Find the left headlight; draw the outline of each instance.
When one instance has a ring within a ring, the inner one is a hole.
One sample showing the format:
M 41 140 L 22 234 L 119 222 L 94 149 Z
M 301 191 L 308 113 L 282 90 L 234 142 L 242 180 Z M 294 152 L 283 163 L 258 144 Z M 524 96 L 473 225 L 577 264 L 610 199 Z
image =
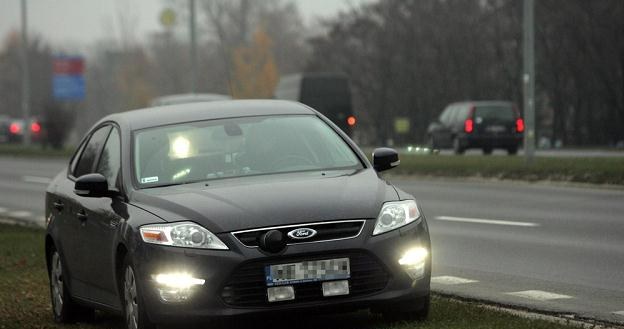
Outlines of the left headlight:
M 171 246 L 191 248 L 227 250 L 228 248 L 219 238 L 208 230 L 199 225 L 192 222 L 175 222 L 177 223 L 155 224 L 147 225 L 140 227 L 140 233 L 144 242 L 148 243 Z
M 420 213 L 417 205 L 414 200 L 404 200 L 406 201 L 388 202 L 383 205 L 375 224 L 373 235 L 381 234 L 404 226 L 420 218 Z

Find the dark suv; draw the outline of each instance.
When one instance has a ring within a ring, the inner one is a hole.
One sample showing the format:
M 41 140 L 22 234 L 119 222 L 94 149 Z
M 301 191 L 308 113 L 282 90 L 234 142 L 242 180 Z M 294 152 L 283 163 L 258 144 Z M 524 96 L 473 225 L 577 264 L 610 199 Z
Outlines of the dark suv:
M 508 154 L 516 154 L 523 137 L 524 127 L 524 122 L 515 106 L 511 102 L 501 101 L 469 101 L 449 104 L 443 111 L 437 121 L 430 124 L 427 131 L 427 139 L 431 149 L 452 148 L 456 154 L 463 154 L 466 149 L 473 148 L 481 148 L 484 154 L 491 154 L 494 148 L 499 148 L 507 150 Z

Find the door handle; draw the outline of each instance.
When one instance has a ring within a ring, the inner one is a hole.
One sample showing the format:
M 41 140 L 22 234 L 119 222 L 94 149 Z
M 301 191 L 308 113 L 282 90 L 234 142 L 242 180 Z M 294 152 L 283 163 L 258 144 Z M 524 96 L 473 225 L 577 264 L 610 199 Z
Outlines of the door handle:
M 81 221 L 85 221 L 89 218 L 88 217 L 85 211 L 84 210 L 80 210 L 76 215 L 79 220 Z
M 62 211 L 64 207 L 64 203 L 60 201 L 55 201 L 53 204 L 54 208 L 58 211 Z

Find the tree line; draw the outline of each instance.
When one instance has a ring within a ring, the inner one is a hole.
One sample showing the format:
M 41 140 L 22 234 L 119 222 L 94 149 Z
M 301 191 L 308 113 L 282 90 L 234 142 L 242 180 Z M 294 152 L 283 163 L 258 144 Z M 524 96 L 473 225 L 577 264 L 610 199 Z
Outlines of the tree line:
M 312 53 L 307 67 L 308 71 L 342 71 L 351 78 L 354 102 L 367 136 L 374 136 L 377 144 L 392 139 L 401 142 L 423 142 L 428 124 L 438 116 L 446 104 L 456 101 L 492 99 L 512 100 L 522 109 L 522 0 L 383 0 L 349 10 L 326 22 L 328 33 L 311 39 Z M 567 145 L 613 145 L 624 142 L 624 10 L 624 2 L 619 0 L 541 0 L 535 2 L 536 25 L 535 29 L 536 51 L 536 103 L 538 136 Z M 393 125 L 396 117 L 410 118 L 411 130 L 407 135 L 396 135 Z

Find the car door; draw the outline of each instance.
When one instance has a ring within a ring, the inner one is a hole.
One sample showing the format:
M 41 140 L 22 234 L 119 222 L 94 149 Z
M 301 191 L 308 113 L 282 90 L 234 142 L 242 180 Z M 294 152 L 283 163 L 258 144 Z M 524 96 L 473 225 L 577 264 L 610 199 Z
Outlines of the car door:
M 52 184 L 46 189 L 46 221 L 54 221 L 54 225 L 57 233 L 55 244 L 56 248 L 61 253 L 69 278 L 75 267 L 79 267 L 76 258 L 71 254 L 76 243 L 70 239 L 75 236 L 77 227 L 74 222 L 70 207 L 73 191 L 73 181 L 69 179 L 76 167 L 77 163 L 88 140 L 87 136 L 72 157 L 66 170 L 62 172 L 54 179 Z M 70 281 L 68 285 L 70 289 L 73 288 Z
M 109 191 L 114 191 L 116 195 L 98 198 L 77 196 L 80 206 L 79 212 L 83 223 L 83 232 L 81 242 L 81 247 L 84 251 L 83 256 L 86 281 L 89 286 L 89 299 L 111 306 L 118 306 L 119 302 L 116 291 L 114 255 L 116 247 L 115 243 L 117 228 L 121 221 L 126 209 L 124 200 L 121 196 L 122 192 L 120 172 L 121 166 L 121 143 L 119 129 L 113 126 L 96 163 L 93 172 L 99 173 L 108 179 Z
M 85 222 L 78 214 L 82 208 L 79 198 L 74 192 L 74 185 L 77 177 L 93 172 L 97 160 L 111 128 L 108 124 L 94 130 L 89 136 L 85 145 L 76 162 L 74 168 L 70 168 L 66 179 L 62 180 L 57 187 L 56 196 L 62 207 L 59 218 L 59 242 L 63 258 L 68 271 L 69 285 L 72 295 L 85 298 L 89 295 L 87 280 L 87 269 L 85 264 L 89 251 L 84 249 L 83 242 L 86 233 Z

